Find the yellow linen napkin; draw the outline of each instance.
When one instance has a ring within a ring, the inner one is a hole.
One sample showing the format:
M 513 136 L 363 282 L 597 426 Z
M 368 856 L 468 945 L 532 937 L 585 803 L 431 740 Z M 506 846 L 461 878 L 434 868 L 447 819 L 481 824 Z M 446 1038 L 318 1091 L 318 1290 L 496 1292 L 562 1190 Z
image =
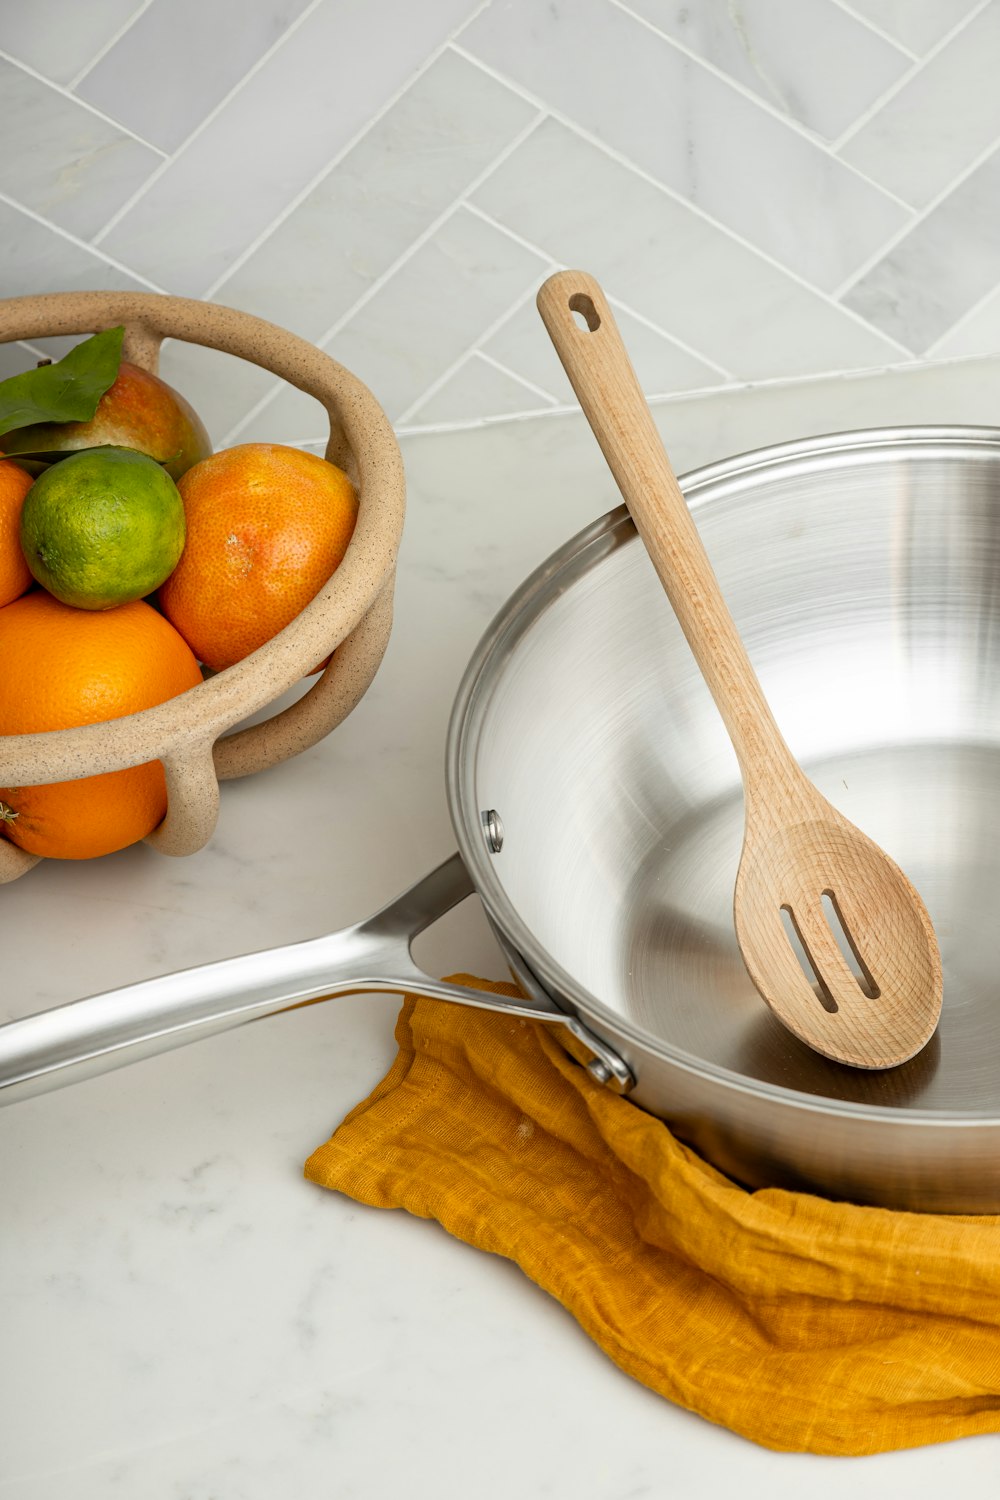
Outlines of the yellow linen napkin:
M 772 1449 L 839 1455 L 869 1454 L 1000 1430 L 1000 1218 L 968 1218 L 891 1212 L 775 1189 L 748 1191 L 726 1178 L 676 1139 L 663 1123 L 593 1082 L 540 1024 L 408 996 L 397 1021 L 398 1056 L 388 1075 L 306 1162 L 306 1177 L 364 1203 L 436 1219 L 454 1236 L 510 1259 L 564 1305 L 621 1370 L 676 1403 Z M 511 995 L 516 989 L 460 975 L 455 982 Z

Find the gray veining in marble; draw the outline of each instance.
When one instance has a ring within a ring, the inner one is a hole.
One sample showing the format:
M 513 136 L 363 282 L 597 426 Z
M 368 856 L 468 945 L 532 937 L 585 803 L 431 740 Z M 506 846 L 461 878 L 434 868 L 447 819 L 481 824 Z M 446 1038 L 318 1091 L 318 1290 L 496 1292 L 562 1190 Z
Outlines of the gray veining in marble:
M 1000 6 L 991 3 L 899 90 L 846 144 L 841 155 L 882 185 L 920 209 L 939 194 L 984 151 L 1000 139 L 1000 88 L 996 85 L 1000 59 Z
M 846 293 L 845 304 L 915 353 L 922 353 L 940 338 L 955 321 L 992 288 L 1000 271 L 1000 148 L 993 153 Z

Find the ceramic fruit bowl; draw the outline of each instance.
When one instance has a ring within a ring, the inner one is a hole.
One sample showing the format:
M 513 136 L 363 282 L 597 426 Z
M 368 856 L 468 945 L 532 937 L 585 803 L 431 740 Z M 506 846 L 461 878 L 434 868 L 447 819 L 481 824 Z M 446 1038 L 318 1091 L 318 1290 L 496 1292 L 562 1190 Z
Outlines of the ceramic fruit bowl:
M 218 349 L 257 364 L 322 402 L 331 428 L 325 456 L 349 474 L 360 497 L 357 524 L 342 562 L 318 594 L 284 629 L 248 657 L 185 692 L 141 713 L 78 728 L 0 737 L 0 786 L 29 786 L 90 776 L 161 760 L 166 776 L 169 811 L 145 841 L 164 854 L 187 855 L 205 846 L 219 816 L 219 782 L 268 768 L 314 745 L 351 713 L 370 685 L 385 653 L 391 626 L 395 565 L 403 522 L 405 491 L 401 456 L 387 417 L 373 395 L 355 376 L 307 341 L 247 313 L 205 302 L 146 293 L 79 292 L 0 300 L 0 343 L 59 335 L 87 334 L 124 324 L 124 358 L 155 373 L 162 340 L 167 337 Z M 331 659 L 308 693 L 264 722 L 228 733 L 295 685 L 332 652 Z M 16 879 L 39 860 L 0 838 L 0 883 Z

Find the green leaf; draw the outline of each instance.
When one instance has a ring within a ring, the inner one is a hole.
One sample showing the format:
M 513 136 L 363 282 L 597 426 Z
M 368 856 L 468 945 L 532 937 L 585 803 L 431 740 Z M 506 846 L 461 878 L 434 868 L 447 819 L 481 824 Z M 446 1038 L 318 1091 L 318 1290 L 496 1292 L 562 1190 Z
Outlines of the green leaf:
M 0 436 L 10 431 L 41 423 L 55 423 L 90 420 L 94 415 L 101 397 L 115 381 L 120 366 L 124 328 L 120 326 L 99 333 L 75 347 L 60 361 L 19 374 L 0 382 Z
M 0 444 L 0 460 L 16 463 L 35 475 L 45 469 L 89 450 L 85 448 L 69 448 L 50 450 L 28 450 L 11 453 L 4 452 Z M 159 458 L 143 449 L 133 449 L 165 468 L 181 455 L 181 449 L 163 458 Z M 106 445 L 120 447 L 125 445 L 115 445 Z
M 0 458 L 4 458 L 4 462 L 12 463 L 21 468 L 34 478 L 51 466 L 51 461 L 47 458 L 40 458 L 35 455 L 17 455 L 6 458 L 0 453 Z

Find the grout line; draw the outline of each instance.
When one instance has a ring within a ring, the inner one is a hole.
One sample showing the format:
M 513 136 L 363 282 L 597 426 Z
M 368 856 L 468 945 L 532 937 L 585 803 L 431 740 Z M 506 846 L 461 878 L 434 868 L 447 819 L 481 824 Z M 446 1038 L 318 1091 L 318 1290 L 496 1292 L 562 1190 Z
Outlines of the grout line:
M 835 4 L 846 13 L 869 30 L 916 62 L 922 62 L 921 56 L 897 38 L 892 36 L 874 22 L 854 9 L 846 0 L 834 0 Z
M 758 94 L 685 43 L 674 37 L 643 15 L 630 7 L 625 0 L 607 0 L 610 4 L 664 42 L 773 117 L 790 128 L 793 132 L 804 137 L 813 145 L 823 145 L 822 137 L 814 130 L 804 124 L 764 96 Z
M 229 278 L 235 274 L 326 177 L 331 174 L 360 142 L 395 106 L 418 80 L 427 73 L 448 48 L 454 36 L 458 34 L 490 4 L 492 0 L 482 0 L 476 8 L 425 60 L 333 157 L 313 177 L 251 242 L 204 292 L 201 296 L 207 300 L 213 299 Z
M 104 226 L 94 237 L 92 244 L 98 246 L 135 205 L 164 174 L 193 141 L 203 132 L 250 80 L 326 0 L 310 0 L 303 11 L 256 61 L 233 87 L 208 113 L 180 144 L 172 154 L 163 161 L 140 188 L 115 212 Z
M 833 144 L 811 128 L 806 126 L 762 97 L 675 38 L 660 29 L 640 14 L 634 11 L 622 0 L 608 0 L 611 4 L 686 57 L 700 66 L 779 122 L 836 161 L 840 166 L 867 183 L 879 193 L 908 211 L 912 211 L 912 206 L 849 162 L 835 156 Z M 908 78 L 914 70 L 908 67 L 901 77 Z
M 451 375 L 461 372 L 474 360 L 478 360 L 492 367 L 525 389 L 544 399 L 548 408 L 554 408 L 560 404 L 558 399 L 483 352 L 483 350 L 470 346 L 451 369 Z M 403 418 L 418 415 L 421 408 L 446 384 L 449 377 L 447 376 L 439 380 L 435 380 L 406 410 Z
M 70 92 L 74 91 L 82 81 L 128 31 L 139 18 L 152 4 L 154 0 L 141 0 L 137 8 L 133 13 L 111 36 L 83 68 L 76 73 L 66 86 Z
M 735 381 L 724 386 L 717 385 L 687 390 L 647 395 L 646 400 L 651 407 L 678 406 L 690 401 L 723 400 L 736 394 L 814 386 L 823 382 L 873 379 L 888 376 L 918 376 L 930 369 L 938 370 L 996 362 L 999 356 L 979 354 L 954 356 L 938 360 L 912 359 L 908 361 L 816 372 L 805 375 L 769 377 L 761 380 Z M 514 422 L 582 414 L 579 404 L 572 402 L 545 409 L 535 409 L 481 418 L 403 426 L 401 422 L 393 423 L 397 437 L 424 436 L 472 430 L 502 422 Z M 326 436 L 301 439 L 295 446 L 304 442 L 321 444 L 327 441 Z
M 948 338 L 974 319 L 997 294 L 997 286 L 993 285 L 952 323 L 950 327 L 929 345 L 924 351 L 922 357 L 926 359 L 933 359 L 935 350 Z M 949 356 L 949 358 L 972 357 L 983 357 L 966 355 L 967 356 Z
M 967 181 L 1000 147 L 999 135 L 918 212 L 910 224 L 892 236 L 831 295 L 839 300 L 856 285 L 878 264 L 925 221 L 947 198 Z
M 997 361 L 997 355 L 965 355 L 929 361 L 913 359 L 908 361 L 813 373 L 808 375 L 784 376 L 647 396 L 647 403 L 653 408 L 679 406 L 689 401 L 723 400 L 737 394 L 817 385 L 823 382 L 864 380 L 888 376 L 918 376 L 930 369 L 938 370 Z M 404 427 L 400 424 L 393 424 L 397 437 L 420 436 L 469 430 L 502 422 L 541 420 L 559 416 L 580 415 L 581 409 L 575 402 L 548 409 L 498 415 L 488 418 Z
M 704 365 L 708 369 L 715 370 L 725 382 L 737 381 L 735 374 L 676 336 L 667 332 L 647 316 L 615 296 L 609 296 L 608 301 L 613 308 L 617 307 L 630 317 Z
M 95 116 L 145 147 L 162 159 L 166 158 L 165 152 L 138 134 L 128 126 L 108 115 L 100 109 L 74 94 L 70 93 L 66 87 L 48 78 L 28 64 L 0 49 L 0 58 L 41 83 L 69 101 L 75 106 Z
M 400 425 L 405 424 L 415 411 L 446 384 L 461 368 L 467 358 L 476 352 L 535 294 L 537 283 L 534 277 L 523 293 L 512 302 L 499 317 L 493 320 L 461 354 L 404 410 L 396 420 Z M 550 261 L 549 270 L 555 269 Z
M 578 406 L 559 405 L 543 409 L 531 408 L 518 412 L 495 414 L 487 416 L 450 422 L 440 422 L 394 426 L 395 435 L 399 438 L 431 436 L 474 431 L 502 424 L 523 422 L 530 419 L 568 415 L 581 412 Z
M 981 0 L 971 11 L 937 41 L 919 61 L 892 85 L 831 144 L 830 150 L 841 159 L 840 153 L 845 145 L 890 102 L 967 26 L 993 1 Z
M 785 278 L 826 303 L 840 314 L 870 334 L 874 334 L 909 357 L 913 352 L 849 308 L 835 301 L 833 295 L 807 281 L 804 277 L 746 239 L 737 231 L 715 219 L 697 204 L 685 198 L 633 162 L 622 153 L 558 110 L 544 104 L 540 99 L 459 46 L 455 46 L 454 50 L 487 73 L 543 110 L 562 126 L 651 186 L 726 237 L 781 273 Z
M 737 379 L 733 374 L 715 361 L 662 328 L 646 315 L 638 312 L 619 297 L 609 295 L 608 300 L 611 305 L 620 309 L 668 342 L 679 348 L 707 367 L 713 369 L 726 380 Z M 467 202 L 462 206 L 496 230 L 512 239 L 515 243 L 545 260 L 552 261 L 563 269 L 562 262 L 556 262 L 549 252 L 511 229 L 475 204 Z
M 873 334 L 906 356 L 912 358 L 912 351 L 845 305 L 836 301 L 834 295 L 816 286 L 729 227 L 716 220 L 698 205 L 686 199 L 631 161 L 616 149 L 556 109 L 548 108 L 545 112 L 560 125 L 615 162 L 722 235 L 739 245 L 757 259 L 777 270 L 783 277 L 834 309 L 842 316 L 869 334 Z M 541 101 L 537 97 L 494 72 L 491 67 L 460 48 L 454 50 L 500 81 L 506 83 L 530 102 L 539 105 Z M 467 202 L 466 207 L 482 215 L 482 210 Z M 675 337 L 657 328 L 664 336 L 670 338 Z M 705 360 L 704 356 L 691 349 L 696 356 Z M 516 237 L 513 231 L 505 230 Z
M 28 340 L 21 339 L 12 341 L 14 346 L 23 350 L 35 360 L 50 358 L 45 352 L 29 342 Z
M 507 226 L 477 204 L 470 201 L 463 201 L 462 206 L 469 212 L 522 247 L 545 260 L 564 268 L 563 263 L 535 243 Z
M 247 428 L 276 398 L 285 385 L 285 381 L 276 381 L 244 414 L 224 435 L 218 447 L 223 449 L 229 447 Z
M 497 370 L 530 391 L 542 397 L 551 405 L 558 405 L 559 401 L 557 397 L 517 372 L 480 348 L 474 351 L 475 357 L 492 366 Z
M 165 289 L 105 252 L 90 244 L 0 190 L 0 202 L 19 212 L 80 249 L 84 250 L 89 256 L 106 264 L 128 276 L 154 292 L 163 293 Z
M 478 17 L 484 11 L 490 7 L 492 0 L 482 0 L 479 4 L 455 27 L 448 37 L 446 45 L 455 41 Z
M 434 235 L 460 207 L 469 207 L 459 198 L 452 201 L 404 250 L 369 286 L 329 328 L 313 341 L 321 348 L 338 335 L 346 325 L 382 288 Z M 465 188 L 466 193 L 476 190 L 531 134 L 545 117 L 543 109 L 536 114 Z M 226 434 L 222 446 L 227 446 L 274 400 L 286 382 L 279 381 L 262 396 Z

